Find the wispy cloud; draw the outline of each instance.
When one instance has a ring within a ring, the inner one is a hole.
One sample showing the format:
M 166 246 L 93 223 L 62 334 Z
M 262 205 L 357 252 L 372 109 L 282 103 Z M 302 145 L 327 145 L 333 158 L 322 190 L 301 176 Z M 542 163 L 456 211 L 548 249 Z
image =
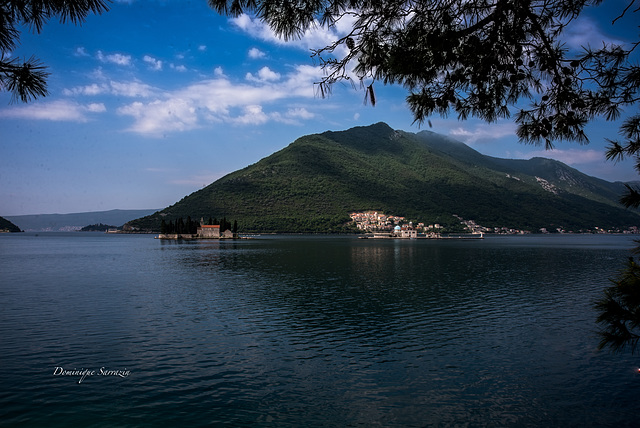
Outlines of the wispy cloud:
M 228 173 L 228 172 L 221 173 L 203 172 L 198 173 L 183 179 L 171 180 L 170 183 L 173 184 L 182 185 L 192 187 L 204 187 L 214 182 Z
M 27 105 L 0 110 L 0 117 L 8 118 L 32 120 L 62 121 L 67 122 L 87 122 L 89 118 L 86 113 L 101 113 L 106 111 L 106 107 L 101 103 L 93 103 L 84 105 L 64 100 L 41 103 L 35 103 Z
M 110 84 L 111 92 L 113 95 L 130 97 L 149 97 L 157 93 L 158 90 L 147 84 L 137 81 L 121 82 L 111 81 Z
M 108 86 L 103 84 L 98 84 L 94 83 L 89 85 L 83 86 L 79 86 L 72 88 L 67 88 L 63 89 L 63 94 L 67 96 L 78 95 L 93 96 L 102 94 L 108 92 Z
M 146 84 L 137 81 L 123 82 L 110 81 L 105 83 L 94 83 L 89 85 L 70 88 L 65 88 L 62 93 L 67 96 L 83 95 L 84 96 L 94 96 L 104 94 L 109 94 L 118 96 L 135 97 L 148 97 L 158 92 L 158 90 Z
M 154 173 L 160 173 L 165 174 L 170 173 L 174 173 L 179 170 L 175 168 L 162 168 L 152 167 L 148 167 L 144 169 L 144 171 Z
M 604 152 L 592 149 L 583 150 L 585 149 L 554 149 L 552 150 L 539 150 L 528 152 L 517 152 L 516 155 L 519 158 L 525 158 L 527 159 L 535 157 L 551 158 L 562 162 L 568 165 L 582 165 L 596 163 L 603 163 L 605 159 L 605 155 Z

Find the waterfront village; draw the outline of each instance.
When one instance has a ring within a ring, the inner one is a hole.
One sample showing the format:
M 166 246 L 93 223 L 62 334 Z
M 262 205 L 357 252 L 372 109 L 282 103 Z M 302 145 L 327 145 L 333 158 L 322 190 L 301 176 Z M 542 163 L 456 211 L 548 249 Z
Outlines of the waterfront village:
M 414 224 L 406 221 L 405 217 L 389 215 L 376 211 L 368 211 L 364 212 L 354 212 L 349 215 L 359 230 L 366 233 L 368 237 L 381 238 L 419 238 L 436 239 L 443 238 L 442 231 L 444 227 L 436 223 L 428 225 L 421 222 Z M 498 227 L 490 228 L 479 225 L 473 220 L 466 220 L 457 215 L 453 215 L 463 224 L 467 238 L 482 238 L 484 234 L 489 233 L 507 235 L 515 235 L 530 234 L 530 231 L 505 227 Z M 640 231 L 638 227 L 631 227 L 623 231 L 617 230 L 607 230 L 595 226 L 594 229 L 586 232 L 599 234 L 610 233 L 638 234 Z M 542 227 L 538 232 L 543 234 L 552 233 L 570 233 L 561 228 L 550 231 Z
M 444 237 L 442 234 L 444 227 L 439 224 L 426 225 L 421 222 L 414 225 L 412 221 L 406 222 L 405 217 L 389 215 L 375 211 L 367 211 L 365 212 L 354 212 L 350 214 L 352 220 L 360 231 L 365 232 L 364 238 L 389 239 L 441 239 L 450 238 L 451 236 Z M 485 233 L 491 230 L 477 225 L 472 221 L 464 221 L 460 217 L 456 216 L 465 226 L 465 233 L 457 235 L 456 238 L 478 239 L 482 239 Z
M 388 215 L 382 212 L 375 211 L 351 212 L 350 217 L 358 230 L 363 233 L 362 238 L 389 239 L 483 239 L 485 233 L 508 235 L 520 235 L 532 233 L 530 231 L 503 227 L 490 228 L 479 225 L 473 220 L 466 220 L 459 216 L 453 215 L 458 219 L 464 230 L 462 233 L 445 234 L 445 227 L 437 223 L 427 225 L 422 222 L 414 223 L 401 216 Z M 232 226 L 224 220 L 224 228 L 219 224 L 207 224 L 202 220 L 198 223 L 188 219 L 189 227 L 179 228 L 163 227 L 164 231 L 155 238 L 172 240 L 185 239 L 236 239 L 240 237 L 237 232 L 237 223 L 233 224 L 233 231 L 226 226 Z M 585 233 L 619 233 L 636 234 L 640 232 L 636 226 L 623 231 L 609 230 L 597 227 Z M 553 233 L 570 233 L 558 227 Z M 543 234 L 551 232 L 543 228 L 538 231 Z

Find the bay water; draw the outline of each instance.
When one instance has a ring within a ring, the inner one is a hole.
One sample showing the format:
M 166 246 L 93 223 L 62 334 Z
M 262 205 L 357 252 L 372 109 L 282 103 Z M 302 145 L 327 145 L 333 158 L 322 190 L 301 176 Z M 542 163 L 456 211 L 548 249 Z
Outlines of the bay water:
M 593 303 L 622 268 L 635 244 L 631 235 L 490 236 L 480 241 L 362 240 L 352 236 L 266 236 L 236 241 L 160 241 L 149 235 L 117 235 L 78 233 L 2 234 L 0 242 L 0 426 L 267 426 L 282 427 L 563 426 L 638 426 L 640 419 L 640 356 L 599 351 Z

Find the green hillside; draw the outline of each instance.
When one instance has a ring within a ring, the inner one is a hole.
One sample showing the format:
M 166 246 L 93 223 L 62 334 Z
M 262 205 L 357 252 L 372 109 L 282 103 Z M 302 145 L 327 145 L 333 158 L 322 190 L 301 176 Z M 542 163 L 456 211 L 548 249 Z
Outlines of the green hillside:
M 0 232 L 21 232 L 20 228 L 6 219 L 2 217 L 0 217 Z
M 619 197 L 625 190 L 624 184 L 620 182 L 611 183 L 601 179 L 589 176 L 556 160 L 537 157 L 529 160 L 513 159 L 502 159 L 483 155 L 462 143 L 429 131 L 423 131 L 417 134 L 430 149 L 437 151 L 450 157 L 453 162 L 460 162 L 469 166 L 481 166 L 519 178 L 524 179 L 531 183 L 537 184 L 536 176 L 548 181 L 558 188 L 564 191 L 619 207 Z
M 525 161 L 504 160 L 484 156 L 463 144 L 429 132 L 414 134 L 394 130 L 383 123 L 337 132 L 329 132 L 301 137 L 287 147 L 256 163 L 226 176 L 157 213 L 128 223 L 129 227 L 158 231 L 161 219 L 223 217 L 238 221 L 241 232 L 337 232 L 350 230 L 349 212 L 374 209 L 420 221 L 447 224 L 457 223 L 454 214 L 486 226 L 532 229 L 562 227 L 572 230 L 631 226 L 640 223 L 638 214 L 621 208 L 617 203 L 616 184 L 589 177 L 559 162 L 544 159 Z

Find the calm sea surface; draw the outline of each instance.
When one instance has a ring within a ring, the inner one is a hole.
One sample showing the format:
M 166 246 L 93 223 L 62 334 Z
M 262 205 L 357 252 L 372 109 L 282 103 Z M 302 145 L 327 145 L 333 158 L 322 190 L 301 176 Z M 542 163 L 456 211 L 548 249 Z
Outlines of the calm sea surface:
M 95 233 L 0 234 L 0 426 L 282 426 L 286 427 L 457 426 L 638 426 L 640 422 L 640 357 L 598 352 L 593 302 L 621 268 L 634 244 L 630 236 L 553 236 L 489 237 L 482 241 L 396 241 L 360 240 L 353 237 L 262 237 L 255 240 L 178 242 L 158 241 L 150 235 L 110 235 Z M 86 377 L 56 374 L 63 370 L 94 371 Z

